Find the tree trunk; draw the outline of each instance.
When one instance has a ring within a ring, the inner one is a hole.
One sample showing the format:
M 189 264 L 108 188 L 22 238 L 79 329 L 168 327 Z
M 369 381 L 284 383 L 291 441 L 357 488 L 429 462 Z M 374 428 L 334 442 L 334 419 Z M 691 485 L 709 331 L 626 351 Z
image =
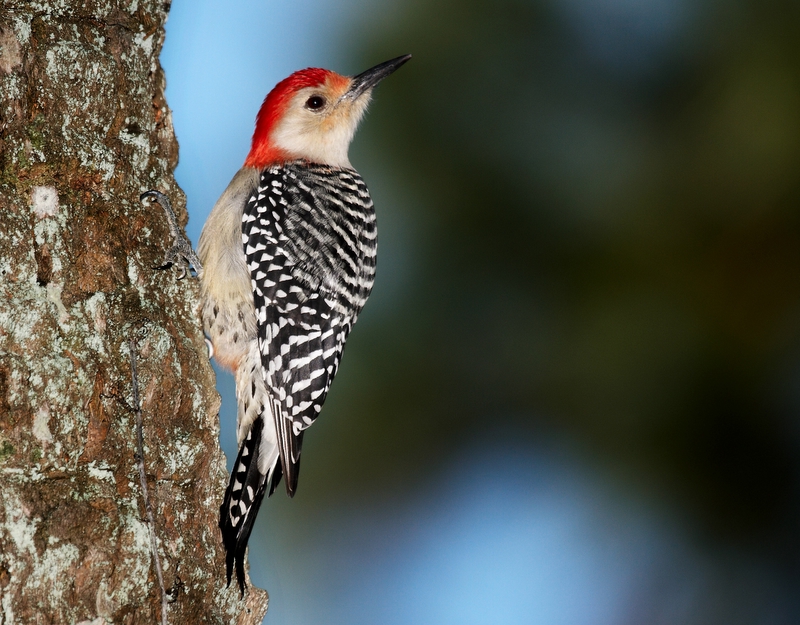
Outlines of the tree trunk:
M 155 271 L 171 242 L 162 208 L 139 202 L 139 193 L 152 188 L 169 194 L 185 222 L 185 201 L 172 176 L 178 151 L 164 94 L 164 76 L 158 62 L 169 3 L 147 0 L 3 1 L 0 11 L 0 623 L 160 623 L 163 597 L 151 548 L 151 531 L 155 531 L 171 623 L 260 623 L 267 608 L 267 593 L 251 587 L 243 602 L 235 588 L 225 589 L 224 558 L 216 522 L 227 476 L 218 442 L 218 398 L 197 314 L 198 285 L 195 279 L 176 280 L 178 270 Z M 135 454 L 137 435 L 129 343 L 134 341 L 144 429 L 144 464 L 155 526 L 149 524 Z

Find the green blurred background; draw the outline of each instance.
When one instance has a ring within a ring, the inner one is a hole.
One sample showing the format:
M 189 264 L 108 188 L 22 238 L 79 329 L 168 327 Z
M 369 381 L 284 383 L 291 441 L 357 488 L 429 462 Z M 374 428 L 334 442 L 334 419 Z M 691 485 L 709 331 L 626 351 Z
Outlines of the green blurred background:
M 206 214 L 247 154 L 254 117 L 263 97 L 279 79 L 304 66 L 323 66 L 349 75 L 408 51 L 414 59 L 381 85 L 351 151 L 351 160 L 370 186 L 379 216 L 378 283 L 352 335 L 322 417 L 306 435 L 299 494 L 290 502 L 281 490 L 263 507 L 249 553 L 255 579 L 273 598 L 266 623 L 800 623 L 800 492 L 800 5 L 789 1 L 589 0 L 221 2 L 173 2 L 163 60 L 182 155 L 177 178 L 188 195 L 195 243 Z M 231 462 L 235 455 L 233 380 L 223 373 L 222 443 Z

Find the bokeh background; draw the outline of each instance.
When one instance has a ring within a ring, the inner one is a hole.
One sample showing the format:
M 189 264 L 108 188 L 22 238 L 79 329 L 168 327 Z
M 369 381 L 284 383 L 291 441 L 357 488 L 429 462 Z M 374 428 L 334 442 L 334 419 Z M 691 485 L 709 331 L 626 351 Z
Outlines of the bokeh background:
M 380 86 L 351 151 L 351 160 L 369 184 L 378 210 L 380 237 L 377 285 L 351 337 L 322 417 L 306 436 L 299 493 L 289 501 L 282 489 L 262 508 L 251 544 L 252 578 L 271 593 L 267 625 L 300 624 L 787 624 L 800 622 L 800 43 L 800 4 L 775 0 L 316 0 L 290 2 L 174 0 L 162 58 L 181 151 L 177 179 L 189 197 L 191 238 L 196 242 L 210 207 L 246 157 L 256 111 L 271 86 L 296 69 L 316 65 L 351 74 L 408 51 L 415 58 Z M 231 464 L 235 455 L 233 379 L 223 373 L 222 443 Z

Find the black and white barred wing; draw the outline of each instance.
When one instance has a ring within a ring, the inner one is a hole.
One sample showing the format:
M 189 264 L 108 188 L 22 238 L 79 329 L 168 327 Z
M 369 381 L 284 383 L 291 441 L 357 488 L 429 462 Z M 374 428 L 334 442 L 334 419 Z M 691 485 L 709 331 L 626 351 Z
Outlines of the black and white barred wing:
M 258 190 L 248 202 L 243 215 L 243 237 L 247 262 L 252 277 L 263 373 L 271 395 L 270 400 L 278 437 L 283 472 L 289 494 L 293 495 L 296 488 L 303 434 L 319 414 L 339 365 L 346 339 L 371 287 L 371 277 L 365 293 L 361 277 L 348 283 L 346 273 L 364 273 L 364 255 L 360 224 L 344 226 L 346 232 L 355 231 L 344 244 L 340 200 L 311 192 L 312 185 L 304 184 L 303 176 L 318 175 L 306 167 L 296 169 L 275 167 L 264 171 Z M 374 251 L 365 272 L 374 278 Z M 329 174 L 331 170 L 320 167 L 321 174 Z M 319 180 L 315 178 L 313 186 L 319 188 Z

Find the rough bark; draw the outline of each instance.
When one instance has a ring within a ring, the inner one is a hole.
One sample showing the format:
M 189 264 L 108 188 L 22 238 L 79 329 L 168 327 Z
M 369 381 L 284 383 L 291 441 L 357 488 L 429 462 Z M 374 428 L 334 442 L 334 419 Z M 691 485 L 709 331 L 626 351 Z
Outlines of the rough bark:
M 171 242 L 162 209 L 140 203 L 138 194 L 153 187 L 170 195 L 185 223 L 185 201 L 171 174 L 177 161 L 177 146 L 163 93 L 164 77 L 158 62 L 169 4 L 147 0 L 43 0 L 38 2 L 4 1 L 0 7 L 0 623 L 155 623 L 161 620 L 161 592 L 155 572 L 136 459 L 136 434 L 128 340 L 135 339 L 144 430 L 144 457 L 171 623 L 260 623 L 267 608 L 267 593 L 251 588 L 244 602 L 224 584 L 224 559 L 217 527 L 218 507 L 225 487 L 224 459 L 218 445 L 218 397 L 196 313 L 198 289 L 196 279 L 176 280 L 177 270 L 154 271 Z

